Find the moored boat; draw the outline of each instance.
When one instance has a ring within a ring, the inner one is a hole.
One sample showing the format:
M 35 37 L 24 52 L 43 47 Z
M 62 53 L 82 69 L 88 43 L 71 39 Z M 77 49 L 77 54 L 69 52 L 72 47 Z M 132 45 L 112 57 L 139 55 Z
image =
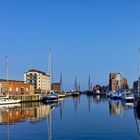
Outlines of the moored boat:
M 75 97 L 75 96 L 79 96 L 81 94 L 78 92 L 72 92 L 71 95 Z
M 58 96 L 54 91 L 50 91 L 49 93 L 44 96 L 43 95 L 42 101 L 47 102 L 45 103 L 50 102 L 54 102 L 58 101 Z
M 117 92 L 113 92 L 110 94 L 110 98 L 116 100 L 120 100 L 122 96 L 122 94 L 123 93 L 119 92 L 115 91 Z
M 0 105 L 5 104 L 15 104 L 21 102 L 21 100 L 19 99 L 15 99 L 9 98 L 8 94 L 6 97 L 4 97 L 0 98 Z
M 122 101 L 129 102 L 134 102 L 134 95 L 131 93 L 132 94 L 128 93 L 123 93 L 121 99 Z
M 58 98 L 65 98 L 66 96 L 66 94 L 58 94 Z

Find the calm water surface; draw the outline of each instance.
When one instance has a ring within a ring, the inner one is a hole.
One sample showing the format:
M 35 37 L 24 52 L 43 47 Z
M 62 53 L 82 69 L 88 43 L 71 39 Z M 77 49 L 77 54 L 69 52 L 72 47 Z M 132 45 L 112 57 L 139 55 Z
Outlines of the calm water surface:
M 70 97 L 63 100 L 58 103 L 59 104 L 46 105 L 39 103 L 34 103 L 18 104 L 15 106 L 5 107 L 0 107 L 0 140 L 60 140 L 139 140 L 139 135 L 136 123 L 136 118 L 134 114 L 133 105 L 124 104 L 119 101 L 109 101 L 108 99 L 104 98 L 81 95 L 80 97 L 74 98 Z

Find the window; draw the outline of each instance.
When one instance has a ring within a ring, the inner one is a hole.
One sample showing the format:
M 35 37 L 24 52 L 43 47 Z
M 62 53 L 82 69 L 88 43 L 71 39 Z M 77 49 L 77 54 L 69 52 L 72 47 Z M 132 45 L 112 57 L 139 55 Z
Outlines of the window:
M 26 91 L 29 91 L 28 87 L 27 89 L 26 87 Z
M 12 87 L 9 87 L 9 91 L 12 91 Z
M 18 92 L 19 91 L 17 86 L 16 88 L 16 92 Z

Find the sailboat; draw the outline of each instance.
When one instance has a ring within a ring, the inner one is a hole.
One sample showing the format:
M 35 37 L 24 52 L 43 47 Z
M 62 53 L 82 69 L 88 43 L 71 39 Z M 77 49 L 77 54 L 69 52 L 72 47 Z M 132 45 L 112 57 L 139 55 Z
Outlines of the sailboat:
M 88 95 L 93 95 L 92 86 L 90 77 L 89 75 L 88 84 L 88 91 L 85 93 Z
M 51 90 L 50 89 L 49 93 L 47 93 L 42 97 L 42 101 L 45 101 L 47 103 L 53 102 L 57 102 L 58 100 L 58 96 L 52 89 L 52 60 L 51 49 L 49 52 L 49 58 L 48 69 L 48 73 L 50 76 L 50 84 L 51 88 L 50 86 Z
M 0 100 L 0 105 L 7 104 L 13 104 L 21 102 L 21 100 L 19 99 L 13 99 L 9 97 L 9 89 L 7 95 L 2 95 L 1 93 Z M 8 82 L 8 58 L 6 55 L 6 74 L 7 84 Z M 1 87 L 0 85 L 0 92 L 2 88 Z
M 66 96 L 67 95 L 61 92 L 63 91 L 62 88 L 63 90 L 62 83 L 62 72 L 60 75 L 60 94 L 58 94 L 58 98 L 65 98 Z
M 73 96 L 79 96 L 80 95 L 79 91 L 80 92 L 78 88 L 77 79 L 77 77 L 75 77 L 74 85 L 74 89 L 71 94 Z M 80 86 L 79 85 L 79 87 L 80 87 Z

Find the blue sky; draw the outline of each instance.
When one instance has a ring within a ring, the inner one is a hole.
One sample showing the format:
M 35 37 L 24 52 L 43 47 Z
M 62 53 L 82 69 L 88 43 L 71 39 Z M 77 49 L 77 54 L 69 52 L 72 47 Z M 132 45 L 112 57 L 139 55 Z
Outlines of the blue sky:
M 9 60 L 9 78 L 12 79 L 23 80 L 23 73 L 29 69 L 32 68 L 38 69 L 47 72 L 49 47 L 51 48 L 53 57 L 53 73 L 54 81 L 59 81 L 60 73 L 61 71 L 63 74 L 64 87 L 68 89 L 72 88 L 75 76 L 77 76 L 80 83 L 83 88 L 88 88 L 88 78 L 91 74 L 91 79 L 93 84 L 97 84 L 108 85 L 108 76 L 110 72 L 121 72 L 128 80 L 129 85 L 132 85 L 132 82 L 137 79 L 138 73 L 138 48 L 140 48 L 140 0 L 19 0 L 1 0 L 0 3 L 0 78 L 5 78 L 5 56 L 8 56 Z

